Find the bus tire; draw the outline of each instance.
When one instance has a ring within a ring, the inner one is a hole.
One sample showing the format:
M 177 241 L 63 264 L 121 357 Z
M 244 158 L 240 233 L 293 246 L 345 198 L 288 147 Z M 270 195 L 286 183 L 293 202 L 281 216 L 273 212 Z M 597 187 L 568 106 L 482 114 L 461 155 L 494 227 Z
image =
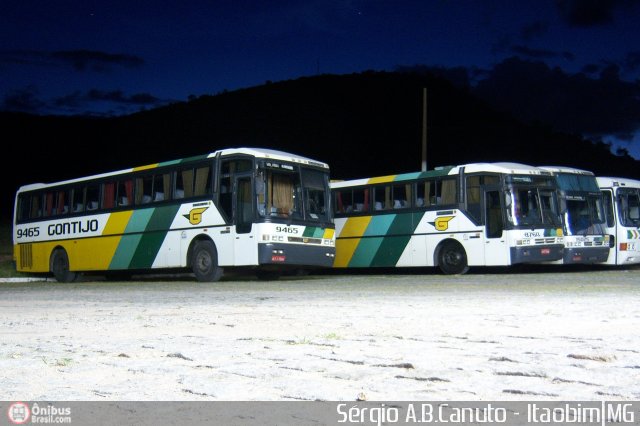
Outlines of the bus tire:
M 69 261 L 67 253 L 65 249 L 61 248 L 56 248 L 52 254 L 50 268 L 55 278 L 59 282 L 67 283 L 75 281 L 78 277 L 78 273 L 69 270 Z
M 220 280 L 223 274 L 223 269 L 218 266 L 218 262 L 217 251 L 213 242 L 208 240 L 204 240 L 195 242 L 191 259 L 191 268 L 197 280 L 201 282 L 214 282 Z
M 467 272 L 469 268 L 465 251 L 461 244 L 455 241 L 444 241 L 441 246 L 438 253 L 438 266 L 443 273 L 448 275 L 457 274 L 463 274 Z

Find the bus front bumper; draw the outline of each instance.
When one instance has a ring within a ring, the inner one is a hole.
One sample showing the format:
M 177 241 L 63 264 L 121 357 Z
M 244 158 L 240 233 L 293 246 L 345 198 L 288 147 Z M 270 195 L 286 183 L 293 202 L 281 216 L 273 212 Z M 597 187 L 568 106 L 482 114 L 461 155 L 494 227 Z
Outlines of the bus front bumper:
M 317 267 L 332 267 L 335 259 L 335 247 L 331 246 L 317 245 L 287 244 L 269 243 L 264 244 L 258 244 L 259 265 L 295 265 Z
M 541 245 L 539 246 L 527 246 L 511 247 L 511 260 L 512 264 L 527 263 L 533 263 L 554 261 L 563 259 L 563 253 L 564 245 Z
M 606 247 L 580 247 L 564 248 L 563 264 L 588 264 L 606 262 L 608 258 L 610 249 L 607 245 Z

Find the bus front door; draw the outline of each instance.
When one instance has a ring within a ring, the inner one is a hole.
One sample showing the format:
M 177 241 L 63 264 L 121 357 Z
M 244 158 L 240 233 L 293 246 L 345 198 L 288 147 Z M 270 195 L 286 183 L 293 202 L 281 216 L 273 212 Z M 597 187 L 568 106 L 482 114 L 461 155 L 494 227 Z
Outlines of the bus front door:
M 235 194 L 233 207 L 234 211 L 233 215 L 236 232 L 234 244 L 235 265 L 256 265 L 258 261 L 257 238 L 256 240 L 253 223 L 255 216 L 253 205 L 253 180 L 251 174 L 245 175 L 236 175 L 234 179 Z
M 484 193 L 485 241 L 485 265 L 490 266 L 505 265 L 509 265 L 510 261 L 510 250 L 504 230 L 504 221 L 502 211 L 500 190 L 491 188 L 492 189 L 485 188 Z

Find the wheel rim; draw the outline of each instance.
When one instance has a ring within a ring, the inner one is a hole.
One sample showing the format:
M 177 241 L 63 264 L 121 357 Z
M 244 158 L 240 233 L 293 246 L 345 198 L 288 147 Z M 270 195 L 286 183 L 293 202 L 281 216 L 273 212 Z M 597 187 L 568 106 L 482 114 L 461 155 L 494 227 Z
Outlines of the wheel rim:
M 68 270 L 68 263 L 65 258 L 62 254 L 58 254 L 55 258 L 54 263 L 54 272 L 58 274 L 63 274 L 67 272 Z
M 205 274 L 211 269 L 212 263 L 212 259 L 209 253 L 203 250 L 198 253 L 196 260 L 197 269 L 202 273 Z
M 456 250 L 447 250 L 444 254 L 443 259 L 446 265 L 454 266 L 458 266 L 461 264 L 462 260 L 462 255 Z

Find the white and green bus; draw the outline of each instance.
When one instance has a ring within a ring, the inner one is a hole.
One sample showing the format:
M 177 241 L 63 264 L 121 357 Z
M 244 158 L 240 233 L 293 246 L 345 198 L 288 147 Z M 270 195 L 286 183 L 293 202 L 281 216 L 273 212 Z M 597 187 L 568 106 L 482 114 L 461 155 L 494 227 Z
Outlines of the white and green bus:
M 221 279 L 224 267 L 249 267 L 262 277 L 275 277 L 288 270 L 332 266 L 335 252 L 335 238 L 330 206 L 329 166 L 322 162 L 275 150 L 247 148 L 223 149 L 209 154 L 48 184 L 32 184 L 20 187 L 15 198 L 13 239 L 16 270 L 28 273 L 51 273 L 61 282 L 74 281 L 82 272 L 99 272 L 111 277 L 125 277 L 135 273 L 164 270 L 192 271 L 198 281 L 215 281 Z
M 556 179 L 558 187 L 558 197 L 561 204 L 561 210 L 563 222 L 564 242 L 565 247 L 563 259 L 555 263 L 572 264 L 590 264 L 606 262 L 609 255 L 609 237 L 605 229 L 605 218 L 603 204 L 603 198 L 597 183 L 595 175 L 590 171 L 570 167 L 558 166 L 545 166 L 541 168 L 552 173 Z
M 604 196 L 604 207 L 606 218 L 606 231 L 609 235 L 611 249 L 606 263 L 610 265 L 627 265 L 640 263 L 640 181 L 632 179 L 615 177 L 597 177 L 598 185 Z
M 472 266 L 504 266 L 522 263 L 534 263 L 563 259 L 563 235 L 555 182 L 551 173 L 531 166 L 514 163 L 475 163 L 441 168 L 429 171 L 336 182 L 331 183 L 336 231 L 336 248 L 334 268 L 404 267 L 437 267 L 446 274 L 463 274 Z

